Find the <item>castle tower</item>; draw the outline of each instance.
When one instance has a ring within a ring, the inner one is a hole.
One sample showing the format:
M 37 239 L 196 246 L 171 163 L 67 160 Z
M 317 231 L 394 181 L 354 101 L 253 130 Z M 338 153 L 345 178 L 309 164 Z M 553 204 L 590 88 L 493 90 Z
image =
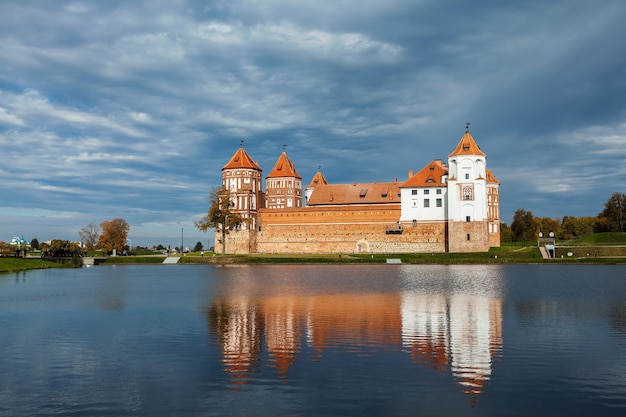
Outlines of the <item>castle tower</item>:
M 266 208 L 271 209 L 298 208 L 302 206 L 302 177 L 298 173 L 284 150 L 283 150 L 272 170 L 266 178 Z
M 476 143 L 470 132 L 467 129 L 454 151 L 448 155 L 449 174 L 448 181 L 448 252 L 483 252 L 488 251 L 491 245 L 489 215 L 489 200 L 488 193 L 497 192 L 497 184 L 490 180 L 488 189 L 488 171 L 486 167 L 486 155 Z M 497 231 L 499 240 L 499 227 Z
M 242 144 L 227 164 L 222 169 L 222 186 L 231 193 L 232 210 L 240 215 L 244 220 L 246 229 L 252 231 L 256 230 L 257 222 L 257 209 L 263 205 L 264 197 L 262 190 L 262 169 L 249 155 L 245 150 Z
M 500 208 L 499 185 L 500 183 L 493 174 L 489 168 L 487 168 L 487 195 L 488 201 L 487 201 L 490 247 L 500 247 Z
M 320 170 L 321 166 L 314 176 L 312 180 L 306 188 L 305 191 L 305 200 L 308 204 L 308 201 L 317 185 L 327 185 L 328 183 L 327 179 L 323 175 Z

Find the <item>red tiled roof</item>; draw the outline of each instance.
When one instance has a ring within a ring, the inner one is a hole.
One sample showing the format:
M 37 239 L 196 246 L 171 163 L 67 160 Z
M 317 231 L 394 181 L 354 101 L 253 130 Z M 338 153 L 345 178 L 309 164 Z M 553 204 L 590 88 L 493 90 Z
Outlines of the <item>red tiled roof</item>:
M 383 183 L 372 183 L 334 184 L 323 184 L 315 186 L 314 190 L 307 202 L 307 206 L 324 205 L 370 204 L 379 204 L 400 203 L 400 191 L 398 182 L 387 182 Z
M 466 131 L 453 152 L 449 154 L 449 157 L 461 155 L 475 155 L 486 156 L 481 150 L 469 132 L 470 131 Z
M 399 187 L 444 187 L 447 185 L 442 181 L 442 177 L 448 174 L 447 166 L 440 160 L 434 160 L 417 173 L 409 178 L 409 179 Z
M 488 168 L 486 168 L 486 174 L 487 178 L 486 179 L 487 183 L 494 183 L 499 184 L 500 182 L 493 174 L 491 170 Z
M 321 172 L 322 171 L 317 171 L 307 188 L 310 187 L 315 187 L 319 185 L 324 185 L 328 184 L 328 182 Z
M 303 179 L 300 175 L 296 170 L 294 164 L 290 160 L 284 151 L 283 151 L 279 157 L 271 172 L 267 176 L 266 178 L 289 177 L 294 177 L 298 179 Z
M 221 170 L 230 169 L 235 169 L 239 168 L 250 169 L 254 169 L 259 171 L 263 171 L 260 167 L 250 156 L 244 149 L 243 147 L 240 147 L 235 153 L 228 163 Z

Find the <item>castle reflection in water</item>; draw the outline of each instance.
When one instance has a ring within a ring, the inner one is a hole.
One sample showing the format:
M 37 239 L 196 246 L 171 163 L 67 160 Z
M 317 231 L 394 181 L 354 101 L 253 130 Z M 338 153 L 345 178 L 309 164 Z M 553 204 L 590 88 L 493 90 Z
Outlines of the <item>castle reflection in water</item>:
M 213 302 L 207 310 L 210 331 L 216 335 L 219 342 L 224 370 L 231 376 L 233 384 L 246 384 L 265 357 L 267 365 L 276 369 L 279 377 L 288 382 L 289 371 L 306 344 L 322 360 L 325 350 L 338 349 L 356 354 L 366 354 L 378 349 L 397 350 L 406 353 L 413 362 L 441 372 L 450 372 L 462 391 L 473 396 L 481 394 L 492 373 L 492 364 L 502 352 L 502 301 L 497 291 L 452 290 L 448 291 L 426 291 L 422 288 L 398 292 L 315 294 L 290 288 L 273 295 L 248 295 L 255 291 L 235 291 Z

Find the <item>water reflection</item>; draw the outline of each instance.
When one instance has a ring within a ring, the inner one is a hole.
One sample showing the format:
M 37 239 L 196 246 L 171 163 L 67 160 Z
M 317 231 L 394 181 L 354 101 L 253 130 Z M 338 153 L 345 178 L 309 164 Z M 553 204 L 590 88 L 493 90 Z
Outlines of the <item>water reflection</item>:
M 277 371 L 278 378 L 287 384 L 289 371 L 305 348 L 313 352 L 316 359 L 321 360 L 327 350 L 338 350 L 361 356 L 381 350 L 403 352 L 415 363 L 422 364 L 436 371 L 450 372 L 461 391 L 474 397 L 481 394 L 490 378 L 493 364 L 502 351 L 502 314 L 501 277 L 494 268 L 466 267 L 417 268 L 408 266 L 393 272 L 399 282 L 369 285 L 367 274 L 359 277 L 358 285 L 351 285 L 338 277 L 333 293 L 317 293 L 310 279 L 300 279 L 298 269 L 288 270 L 287 276 L 271 278 L 272 294 L 265 294 L 262 277 L 247 277 L 249 271 L 245 269 L 232 269 L 233 279 L 229 280 L 223 295 L 212 303 L 207 310 L 210 331 L 218 337 L 224 370 L 230 375 L 232 383 L 243 384 L 249 381 L 264 361 Z

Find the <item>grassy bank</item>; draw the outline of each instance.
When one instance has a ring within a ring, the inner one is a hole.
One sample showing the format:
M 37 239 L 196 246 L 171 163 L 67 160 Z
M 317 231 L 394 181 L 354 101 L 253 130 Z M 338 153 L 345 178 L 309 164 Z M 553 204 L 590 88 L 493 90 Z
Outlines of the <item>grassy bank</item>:
M 26 270 L 36 269 L 57 268 L 64 266 L 48 260 L 43 260 L 39 258 L 26 258 L 2 257 L 0 260 L 0 273 L 7 272 L 21 271 Z
M 557 258 L 546 260 L 542 258 L 538 248 L 534 246 L 507 246 L 499 248 L 492 248 L 488 253 L 426 253 L 404 254 L 323 254 L 318 255 L 300 254 L 263 254 L 214 256 L 210 254 L 203 257 L 195 254 L 189 254 L 180 259 L 178 263 L 191 264 L 263 264 L 330 263 L 334 264 L 375 263 L 386 263 L 389 258 L 398 259 L 404 264 L 479 264 L 568 263 L 626 264 L 626 248 L 617 249 L 613 247 L 606 248 L 594 246 L 593 250 L 587 247 L 578 247 L 574 253 L 569 249 L 557 250 Z M 567 255 L 572 252 L 572 256 Z
M 397 259 L 404 264 L 520 264 L 531 263 L 554 264 L 626 264 L 626 245 L 609 245 L 587 244 L 580 242 L 571 242 L 557 247 L 557 259 L 543 259 L 536 245 L 530 243 L 526 246 L 508 244 L 498 248 L 492 248 L 488 253 L 430 253 L 396 254 L 282 254 L 218 255 L 211 253 L 190 253 L 179 258 L 179 264 L 341 264 L 386 263 L 388 259 Z M 64 267 L 51 261 L 34 258 L 0 258 L 0 272 L 6 272 L 57 267 Z M 162 264 L 166 256 L 156 255 L 145 256 L 124 256 L 110 257 L 103 263 L 108 265 L 127 264 Z

